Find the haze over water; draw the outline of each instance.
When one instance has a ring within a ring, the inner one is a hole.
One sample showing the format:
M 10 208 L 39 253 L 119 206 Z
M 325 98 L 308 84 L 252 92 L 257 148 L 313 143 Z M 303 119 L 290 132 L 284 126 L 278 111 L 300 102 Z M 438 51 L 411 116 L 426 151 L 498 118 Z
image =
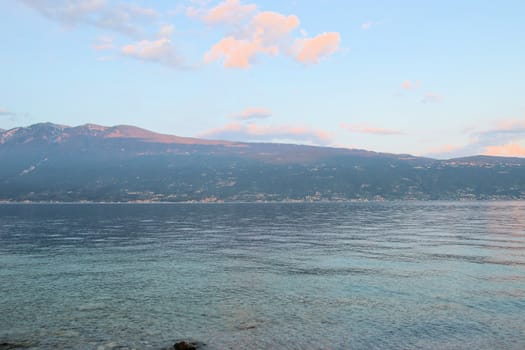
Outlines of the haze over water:
M 248 349 L 271 348 L 304 349 L 525 349 L 525 202 L 390 202 L 379 203 L 164 205 L 0 205 L 0 341 L 29 341 L 38 349 L 64 348 L 89 349 L 116 346 L 143 349 L 158 349 L 180 339 L 195 339 L 207 343 L 210 349 Z

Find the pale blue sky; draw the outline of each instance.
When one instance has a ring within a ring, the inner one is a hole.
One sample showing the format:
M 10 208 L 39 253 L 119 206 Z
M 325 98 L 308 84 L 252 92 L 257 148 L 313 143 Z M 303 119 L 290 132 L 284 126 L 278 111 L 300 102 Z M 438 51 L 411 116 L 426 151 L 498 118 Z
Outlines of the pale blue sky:
M 309 1 L 208 1 L 8 0 L 0 2 L 0 36 L 2 47 L 0 54 L 0 128 L 6 129 L 46 121 L 69 125 L 92 123 L 105 125 L 130 124 L 165 133 L 249 141 L 291 142 L 360 148 L 377 151 L 445 157 L 483 153 L 525 156 L 525 1 L 359 1 L 337 0 Z M 235 43 L 224 51 L 227 36 Z

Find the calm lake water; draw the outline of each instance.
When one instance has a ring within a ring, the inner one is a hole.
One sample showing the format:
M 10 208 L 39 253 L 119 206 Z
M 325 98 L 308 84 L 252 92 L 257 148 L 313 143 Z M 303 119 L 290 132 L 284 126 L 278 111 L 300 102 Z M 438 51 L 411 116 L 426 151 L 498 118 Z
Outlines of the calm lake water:
M 388 203 L 303 204 L 51 205 L 0 205 L 0 341 L 29 341 L 38 349 L 103 349 L 118 348 L 159 349 L 183 338 L 206 342 L 211 349 L 525 349 L 525 202 L 392 202 Z

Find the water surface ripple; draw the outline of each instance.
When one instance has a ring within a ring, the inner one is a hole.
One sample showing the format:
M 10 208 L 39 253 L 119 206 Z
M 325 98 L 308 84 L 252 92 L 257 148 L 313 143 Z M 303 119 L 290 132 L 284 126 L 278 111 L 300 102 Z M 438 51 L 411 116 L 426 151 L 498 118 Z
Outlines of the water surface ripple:
M 109 205 L 0 205 L 0 341 L 28 341 L 38 349 L 104 349 L 115 348 L 158 349 L 180 339 L 197 339 L 214 349 L 525 349 L 525 202 L 393 202 L 386 203 Z

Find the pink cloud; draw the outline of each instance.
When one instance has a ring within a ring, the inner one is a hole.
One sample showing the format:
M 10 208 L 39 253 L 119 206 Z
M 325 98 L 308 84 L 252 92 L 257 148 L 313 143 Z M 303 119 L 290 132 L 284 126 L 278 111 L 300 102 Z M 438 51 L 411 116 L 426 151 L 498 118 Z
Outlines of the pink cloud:
M 203 21 L 209 24 L 229 24 L 233 25 L 237 24 L 241 22 L 245 19 L 251 14 L 256 11 L 257 7 L 255 4 L 249 4 L 245 5 L 241 4 L 239 0 L 226 0 L 215 7 L 207 11 L 202 17 Z
M 169 40 L 174 32 L 174 26 L 165 23 L 167 17 L 184 11 L 187 16 L 195 18 L 210 26 L 216 26 L 226 30 L 226 34 L 216 41 L 203 56 L 204 62 L 222 61 L 226 68 L 248 68 L 261 56 L 277 56 L 281 54 L 305 63 L 317 63 L 322 58 L 335 52 L 339 46 L 340 33 L 325 33 L 308 39 L 305 30 L 300 28 L 300 19 L 294 14 L 287 15 L 270 11 L 260 11 L 255 3 L 244 3 L 240 0 L 222 0 L 217 4 L 210 0 L 190 0 L 191 7 L 180 4 L 172 11 L 158 11 L 153 8 L 144 7 L 130 3 L 111 0 L 19 0 L 24 4 L 46 17 L 69 27 L 80 25 L 91 26 L 101 30 L 110 31 L 130 37 L 135 42 L 120 48 L 121 54 L 143 61 L 158 63 L 174 67 L 179 65 L 179 55 Z M 110 40 L 93 43 L 92 47 L 98 51 L 116 49 Z M 155 26 L 159 29 L 156 34 L 152 30 Z
M 255 37 L 261 38 L 262 41 L 266 43 L 273 43 L 286 37 L 294 30 L 299 27 L 300 22 L 298 17 L 294 15 L 287 16 L 274 12 L 266 11 L 256 14 L 254 17 L 251 24 L 251 29 Z
M 415 89 L 419 88 L 421 84 L 420 81 L 417 81 L 413 82 L 409 80 L 405 80 L 401 85 L 402 89 L 407 90 Z
M 482 148 L 482 153 L 489 155 L 512 156 L 523 156 L 525 155 L 523 143 L 525 140 L 525 120 L 520 120 L 513 119 L 509 120 L 503 120 L 496 123 L 494 128 L 478 132 L 472 133 L 473 140 L 472 142 Z
M 507 120 L 499 121 L 497 124 L 497 129 L 500 130 L 510 130 L 521 129 L 521 130 L 525 129 L 525 120 L 521 120 L 511 119 L 512 120 Z
M 246 40 L 238 40 L 231 36 L 223 39 L 212 47 L 205 55 L 204 58 L 205 63 L 209 63 L 224 58 L 224 67 L 229 68 L 239 68 L 244 69 L 249 68 L 254 61 L 257 55 L 263 53 L 276 56 L 279 52 L 279 49 L 275 46 L 263 46 L 259 39 L 254 41 Z
M 525 147 L 517 143 L 507 143 L 509 144 L 491 146 L 487 146 L 483 154 L 493 156 L 506 156 L 521 157 L 525 157 Z
M 268 118 L 272 115 L 272 113 L 269 109 L 265 108 L 261 108 L 257 107 L 258 108 L 248 108 L 237 114 L 231 115 L 230 117 L 234 119 L 243 120 L 261 119 Z
M 330 33 L 323 33 L 313 38 L 303 39 L 297 39 L 294 46 L 296 51 L 295 58 L 299 62 L 307 64 L 312 64 L 319 63 L 320 59 L 324 57 L 332 54 L 338 50 L 341 39 L 340 34 L 336 32 L 332 32 Z
M 473 142 L 477 143 L 482 146 L 498 146 L 517 142 L 521 140 L 525 139 L 525 120 L 520 120 L 513 119 L 509 120 L 502 120 L 494 124 L 494 127 L 486 130 L 472 132 L 471 135 Z
M 187 12 L 188 16 L 199 18 L 206 23 L 211 25 L 226 24 L 233 27 L 227 36 L 215 43 L 204 55 L 204 62 L 209 63 L 222 60 L 225 67 L 247 69 L 262 55 L 276 56 L 282 53 L 292 56 L 299 62 L 308 63 L 317 63 L 323 57 L 334 53 L 339 47 L 340 33 L 325 33 L 312 38 L 293 39 L 292 33 L 299 29 L 300 21 L 296 15 L 285 15 L 270 11 L 258 11 L 256 4 L 244 5 L 238 0 L 225 0 L 217 6 L 207 10 L 203 8 L 196 8 L 190 7 Z
M 224 58 L 224 66 L 228 68 L 240 68 L 244 69 L 249 68 L 256 59 L 259 54 L 264 54 L 272 56 L 278 55 L 280 51 L 279 47 L 283 39 L 300 24 L 297 16 L 284 16 L 280 14 L 272 12 L 260 12 L 254 16 L 249 27 L 245 29 L 250 37 L 239 39 L 233 36 L 229 36 L 224 38 L 212 47 L 204 56 L 204 61 L 208 63 Z
M 366 124 L 353 124 L 355 125 L 345 123 L 341 123 L 340 126 L 341 128 L 349 131 L 355 133 L 362 133 L 380 135 L 399 135 L 403 133 L 397 130 L 382 128 L 373 126 Z
M 249 68 L 256 59 L 259 54 L 264 54 L 272 56 L 278 56 L 280 43 L 290 32 L 299 26 L 299 19 L 295 16 L 284 16 L 278 13 L 272 12 L 260 12 L 254 16 L 250 25 L 246 30 L 248 34 L 247 38 L 239 39 L 233 36 L 229 36 L 224 38 L 212 47 L 204 56 L 204 62 L 209 63 L 217 60 L 224 59 L 224 67 L 231 68 Z
M 124 46 L 121 50 L 122 54 L 143 61 L 153 62 L 169 66 L 176 67 L 181 66 L 182 62 L 170 40 L 166 38 L 163 38 L 151 41 L 147 40 L 142 40 L 134 44 Z
M 331 143 L 333 138 L 332 134 L 322 130 L 314 129 L 302 126 L 291 126 L 287 125 L 281 126 L 267 126 L 254 124 L 231 123 L 221 127 L 207 131 L 199 135 L 199 137 L 217 139 L 222 139 L 238 141 L 254 141 L 258 142 L 279 141 L 286 141 L 304 142 L 321 145 L 327 145 Z
M 470 140 L 467 144 L 460 146 L 454 146 L 446 145 L 440 148 L 431 151 L 430 155 L 437 155 L 443 157 L 455 157 L 481 154 L 499 156 L 524 156 L 523 150 L 525 149 L 523 145 L 525 141 L 525 120 L 504 120 L 494 123 L 494 127 L 479 131 L 471 127 L 466 131 L 470 136 Z

